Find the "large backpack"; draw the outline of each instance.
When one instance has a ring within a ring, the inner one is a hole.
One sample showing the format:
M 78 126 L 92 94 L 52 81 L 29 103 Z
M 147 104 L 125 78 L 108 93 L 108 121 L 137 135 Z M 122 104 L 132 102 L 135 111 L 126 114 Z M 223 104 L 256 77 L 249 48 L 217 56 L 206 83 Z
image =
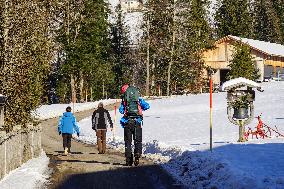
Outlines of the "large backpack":
M 124 100 L 123 98 L 125 108 L 125 112 L 127 116 L 137 116 L 141 115 L 141 108 L 139 102 L 139 96 L 140 96 L 138 88 L 134 87 L 135 86 L 129 86 L 124 94 Z

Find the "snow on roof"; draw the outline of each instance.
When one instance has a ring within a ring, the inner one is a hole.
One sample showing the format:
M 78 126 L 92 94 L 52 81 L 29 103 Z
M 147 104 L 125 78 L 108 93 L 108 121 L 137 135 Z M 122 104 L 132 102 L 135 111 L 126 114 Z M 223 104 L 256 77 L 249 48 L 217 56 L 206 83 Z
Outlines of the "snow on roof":
M 240 78 L 233 79 L 228 81 L 224 83 L 223 83 L 222 87 L 222 91 L 227 91 L 233 88 L 239 88 L 245 86 L 251 87 L 254 88 L 260 88 L 260 85 L 257 83 L 251 80 L 244 78 L 240 77 Z
M 228 37 L 231 39 L 235 40 L 240 41 L 247 44 L 253 48 L 266 54 L 274 56 L 279 56 L 284 57 L 284 45 L 262 41 L 250 39 L 238 37 L 236 36 L 229 35 Z

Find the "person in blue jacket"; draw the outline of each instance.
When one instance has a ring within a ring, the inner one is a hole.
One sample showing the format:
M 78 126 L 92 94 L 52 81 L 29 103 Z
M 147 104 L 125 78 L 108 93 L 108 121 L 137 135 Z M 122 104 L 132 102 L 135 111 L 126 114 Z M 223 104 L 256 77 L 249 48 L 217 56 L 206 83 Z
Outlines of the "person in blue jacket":
M 134 163 L 136 167 L 139 163 L 139 159 L 142 153 L 142 130 L 143 116 L 142 111 L 149 110 L 150 106 L 142 97 L 138 97 L 138 105 L 139 115 L 135 116 L 129 115 L 126 109 L 126 103 L 123 98 L 119 108 L 119 112 L 124 115 L 121 119 L 120 122 L 121 125 L 124 129 L 125 152 L 126 161 L 126 165 L 128 166 L 132 166 L 133 162 L 132 145 L 132 137 L 134 141 L 134 159 L 135 157 Z M 126 83 L 121 89 L 122 96 L 124 95 L 129 87 Z
M 77 124 L 75 116 L 72 114 L 70 105 L 66 108 L 66 112 L 64 112 L 62 117 L 61 117 L 59 121 L 58 128 L 59 135 L 63 134 L 62 135 L 63 141 L 64 154 L 66 155 L 70 152 L 71 147 L 71 143 L 72 133 L 73 135 L 76 131 L 78 137 L 79 137 L 80 131 L 80 129 L 78 125 Z

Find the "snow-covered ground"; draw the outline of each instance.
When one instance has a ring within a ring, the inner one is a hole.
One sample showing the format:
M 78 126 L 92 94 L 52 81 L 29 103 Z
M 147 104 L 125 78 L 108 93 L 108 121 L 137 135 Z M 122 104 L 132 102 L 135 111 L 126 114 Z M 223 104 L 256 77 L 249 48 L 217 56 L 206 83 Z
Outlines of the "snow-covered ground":
M 72 103 L 70 104 L 59 104 L 43 105 L 37 109 L 34 113 L 35 117 L 41 120 L 49 119 L 50 118 L 54 118 L 62 115 L 62 113 L 64 113 L 67 106 L 69 106 L 73 109 L 72 112 L 75 110 L 75 112 L 78 112 L 92 109 L 97 107 L 97 106 L 99 102 L 103 102 L 105 106 L 106 105 L 107 105 L 115 103 L 117 101 L 114 99 L 105 99 L 107 100 L 102 100 L 93 102 L 81 103 L 76 103 L 75 102 L 74 107 Z
M 144 113 L 143 139 L 144 153 L 147 157 L 152 159 L 159 163 L 167 170 L 178 180 L 190 188 L 284 188 L 284 139 L 273 137 L 270 139 L 261 140 L 251 139 L 245 143 L 237 143 L 238 135 L 238 127 L 230 123 L 227 118 L 226 111 L 226 93 L 214 93 L 213 98 L 213 154 L 209 150 L 209 94 L 182 96 L 150 101 L 151 109 Z M 284 82 L 271 82 L 262 84 L 264 92 L 256 92 L 255 111 L 255 115 L 262 114 L 262 120 L 267 124 L 271 126 L 277 125 L 278 129 L 284 133 Z M 95 143 L 97 138 L 91 128 L 91 117 L 82 120 L 79 124 L 82 130 L 80 139 L 86 142 Z M 108 143 L 115 148 L 123 151 L 123 130 L 118 124 L 120 117 L 117 116 L 115 141 L 113 140 L 111 132 L 108 132 Z M 253 130 L 257 123 L 256 119 L 249 125 Z M 114 112 L 110 113 L 114 116 Z
M 3 189 L 23 189 L 42 188 L 43 186 L 49 177 L 50 173 L 50 169 L 48 168 L 49 160 L 49 159 L 43 151 L 41 155 L 42 156 L 30 160 L 24 164 L 19 168 L 12 171 L 7 175 L 0 181 L 0 188 Z

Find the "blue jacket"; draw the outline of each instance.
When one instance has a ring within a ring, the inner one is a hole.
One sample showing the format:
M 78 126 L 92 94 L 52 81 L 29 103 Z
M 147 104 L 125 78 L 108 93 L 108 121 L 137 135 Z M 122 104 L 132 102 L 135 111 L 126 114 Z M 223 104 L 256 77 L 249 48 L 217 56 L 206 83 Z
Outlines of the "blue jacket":
M 139 103 L 141 107 L 142 110 L 144 111 L 149 109 L 150 107 L 149 103 L 146 102 L 143 98 L 139 97 Z M 124 116 L 120 119 L 120 123 L 123 128 L 124 126 L 128 121 L 128 118 Z M 122 114 L 124 114 L 125 108 L 123 103 L 122 101 L 119 108 L 119 112 Z M 137 119 L 136 117 L 136 122 L 140 124 L 142 123 L 143 119 L 142 117 L 138 117 Z
M 65 112 L 64 114 L 63 112 L 63 116 L 60 119 L 58 125 L 58 132 L 70 134 L 72 134 L 76 132 L 76 133 L 80 134 L 80 129 L 78 125 L 77 124 L 76 119 L 72 113 L 70 112 Z

